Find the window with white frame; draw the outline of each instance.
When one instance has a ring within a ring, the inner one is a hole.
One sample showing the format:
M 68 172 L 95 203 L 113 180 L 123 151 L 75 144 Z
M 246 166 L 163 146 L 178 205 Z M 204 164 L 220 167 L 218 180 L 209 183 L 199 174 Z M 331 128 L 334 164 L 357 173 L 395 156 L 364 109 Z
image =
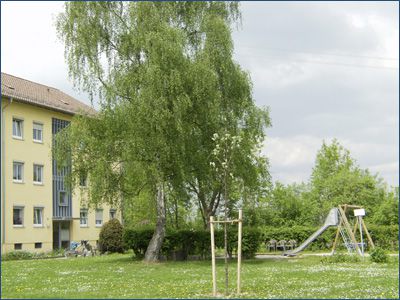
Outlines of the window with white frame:
M 116 210 L 115 209 L 110 209 L 109 214 L 109 216 L 110 220 L 116 218 Z
M 38 123 L 34 122 L 33 125 L 33 141 L 38 142 L 43 142 L 43 124 Z
M 22 139 L 23 137 L 23 120 L 15 118 L 13 118 L 12 134 L 14 138 Z
M 19 207 L 15 206 L 13 208 L 13 225 L 16 226 L 23 226 L 23 207 Z
M 83 227 L 87 227 L 88 225 L 88 210 L 86 209 L 81 209 L 80 212 L 80 226 Z
M 43 182 L 43 165 L 34 164 L 33 167 L 33 182 L 38 184 L 42 184 Z
M 34 226 L 38 227 L 42 227 L 43 225 L 43 208 L 39 207 L 34 207 L 34 217 L 33 215 L 34 223 L 33 221 Z
M 62 206 L 67 206 L 68 204 L 68 196 L 66 192 L 67 191 L 60 191 L 59 194 L 59 205 Z
M 20 162 L 13 162 L 13 181 L 18 182 L 23 182 L 23 171 L 24 163 Z
M 101 209 L 96 209 L 95 216 L 95 223 L 97 227 L 101 227 L 103 223 L 103 210 Z

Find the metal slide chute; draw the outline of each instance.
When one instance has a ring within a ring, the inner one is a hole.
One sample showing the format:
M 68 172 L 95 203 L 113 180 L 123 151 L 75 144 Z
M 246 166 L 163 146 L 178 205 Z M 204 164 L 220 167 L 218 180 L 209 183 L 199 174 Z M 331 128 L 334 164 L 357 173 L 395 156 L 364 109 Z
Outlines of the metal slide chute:
M 298 247 L 290 251 L 283 253 L 284 256 L 295 256 L 297 253 L 302 251 L 312 242 L 319 236 L 328 228 L 331 226 L 337 226 L 339 223 L 339 213 L 338 208 L 332 208 L 329 212 L 329 213 L 322 227 L 320 228 L 315 232 L 304 242 Z

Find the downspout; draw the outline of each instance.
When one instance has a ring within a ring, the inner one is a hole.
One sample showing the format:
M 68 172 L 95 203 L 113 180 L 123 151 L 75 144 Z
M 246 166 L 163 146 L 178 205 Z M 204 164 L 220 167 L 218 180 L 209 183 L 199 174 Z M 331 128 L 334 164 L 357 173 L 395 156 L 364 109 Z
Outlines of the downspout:
M 5 189 L 5 175 L 4 177 L 5 171 L 5 165 L 4 167 L 5 159 L 5 150 L 4 129 L 5 124 L 4 117 L 4 111 L 6 107 L 12 103 L 13 100 L 10 96 L 10 102 L 3 107 L 3 104 L 1 104 L 1 157 L 1 184 L 2 200 L 3 198 L 2 205 L 2 224 L 2 247 L 5 243 L 5 198 L 6 194 Z

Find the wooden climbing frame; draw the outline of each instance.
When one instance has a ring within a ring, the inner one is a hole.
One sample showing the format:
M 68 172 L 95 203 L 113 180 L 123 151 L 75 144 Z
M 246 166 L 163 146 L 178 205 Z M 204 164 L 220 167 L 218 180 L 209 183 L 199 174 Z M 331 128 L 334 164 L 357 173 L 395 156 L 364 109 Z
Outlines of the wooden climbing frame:
M 362 206 L 343 204 L 345 205 L 339 205 L 338 207 L 340 219 L 332 249 L 332 253 L 334 253 L 338 242 L 340 233 L 343 228 L 349 235 L 351 241 L 355 247 L 357 253 L 361 254 L 361 251 L 359 247 L 358 243 L 356 239 L 356 232 L 360 221 L 365 233 L 373 250 L 375 247 L 366 225 L 362 218 L 357 218 L 353 229 L 352 229 L 348 220 L 346 216 L 347 209 L 362 209 Z

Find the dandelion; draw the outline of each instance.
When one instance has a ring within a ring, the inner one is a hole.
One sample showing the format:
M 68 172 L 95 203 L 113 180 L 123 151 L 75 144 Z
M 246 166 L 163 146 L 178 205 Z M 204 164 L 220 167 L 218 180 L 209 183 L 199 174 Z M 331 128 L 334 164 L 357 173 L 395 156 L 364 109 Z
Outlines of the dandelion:
M 218 139 L 218 134 L 216 133 L 214 133 L 212 139 L 214 141 Z

